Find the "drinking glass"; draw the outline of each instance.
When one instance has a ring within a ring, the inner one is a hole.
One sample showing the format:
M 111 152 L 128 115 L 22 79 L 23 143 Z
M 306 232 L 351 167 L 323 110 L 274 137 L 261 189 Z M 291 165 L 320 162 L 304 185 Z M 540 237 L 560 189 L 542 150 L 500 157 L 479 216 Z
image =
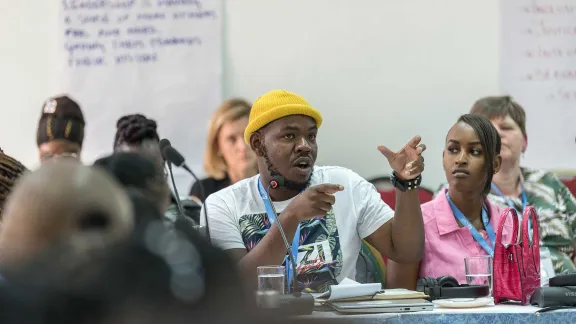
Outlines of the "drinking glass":
M 282 295 L 284 294 L 285 280 L 285 270 L 284 266 L 262 266 L 257 268 L 258 282 L 258 291 L 270 291 L 270 290 L 278 292 L 278 294 Z
M 466 278 L 467 284 L 472 285 L 489 285 L 489 296 L 493 295 L 492 294 L 492 281 L 493 267 L 492 258 L 489 256 L 474 256 L 470 257 L 466 257 L 464 261 L 465 261 L 465 266 Z

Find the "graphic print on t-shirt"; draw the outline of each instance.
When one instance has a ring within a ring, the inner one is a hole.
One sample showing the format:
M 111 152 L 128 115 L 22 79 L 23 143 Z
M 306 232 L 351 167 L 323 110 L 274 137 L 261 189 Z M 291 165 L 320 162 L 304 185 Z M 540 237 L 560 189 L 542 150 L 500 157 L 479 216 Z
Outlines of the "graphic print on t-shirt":
M 309 220 L 301 222 L 300 241 L 298 252 L 297 261 L 298 283 L 303 290 L 310 292 L 322 292 L 327 291 L 330 285 L 337 284 L 337 278 L 340 273 L 342 265 L 342 254 L 336 220 L 332 210 L 324 217 L 319 217 Z M 269 219 L 265 213 L 259 214 L 252 214 L 241 216 L 239 222 L 241 232 L 244 244 L 249 252 L 260 242 L 271 226 Z M 288 237 L 289 242 L 292 243 L 292 238 Z

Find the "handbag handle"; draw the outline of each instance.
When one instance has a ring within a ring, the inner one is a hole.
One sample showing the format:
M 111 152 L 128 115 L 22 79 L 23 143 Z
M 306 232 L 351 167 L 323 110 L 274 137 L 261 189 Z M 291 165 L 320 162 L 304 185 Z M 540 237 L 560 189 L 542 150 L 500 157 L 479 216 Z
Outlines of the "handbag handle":
M 519 224 L 518 223 L 518 216 L 515 209 L 513 208 L 507 207 L 501 215 L 497 233 L 496 234 L 496 240 L 495 244 L 500 244 L 504 245 L 502 242 L 502 233 L 506 219 L 509 214 L 512 214 L 513 224 L 513 232 L 511 242 L 517 243 L 518 239 Z
M 529 230 L 529 220 L 533 221 L 532 222 L 532 234 L 533 239 L 530 244 L 525 244 L 526 248 L 531 248 L 533 244 L 539 244 L 539 228 L 537 216 L 534 206 L 527 206 L 523 212 L 522 229 L 522 240 L 525 242 L 530 242 L 528 230 Z

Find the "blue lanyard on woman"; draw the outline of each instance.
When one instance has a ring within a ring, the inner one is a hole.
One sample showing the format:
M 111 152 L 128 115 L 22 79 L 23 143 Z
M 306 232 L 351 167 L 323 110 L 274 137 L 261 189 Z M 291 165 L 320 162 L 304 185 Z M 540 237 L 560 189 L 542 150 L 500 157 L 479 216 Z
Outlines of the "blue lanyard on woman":
M 271 226 L 276 220 L 275 214 L 272 208 L 271 202 L 262 184 L 260 177 L 259 176 L 258 182 L 258 186 L 259 192 L 265 206 L 267 215 Z M 295 258 L 294 262 L 297 262 L 300 234 L 300 224 L 298 224 L 291 247 L 292 251 L 292 254 Z M 292 272 L 292 268 L 289 262 L 290 262 L 287 255 L 284 260 L 285 264 L 285 268 L 287 273 L 288 291 L 290 291 L 291 283 L 293 276 Z M 298 267 L 297 263 L 295 266 Z
M 505 202 L 510 208 L 514 208 L 516 210 L 521 222 L 523 215 L 523 213 L 528 204 L 527 200 L 527 196 L 524 187 L 522 183 L 520 184 L 521 188 L 522 210 L 518 210 L 516 206 L 509 198 L 504 195 L 494 183 L 491 183 L 492 190 L 498 195 L 503 198 Z M 528 218 L 528 231 L 530 241 L 531 243 L 533 238 L 532 227 L 532 220 Z
M 453 202 L 449 195 L 446 191 L 446 197 L 451 207 L 452 211 L 454 215 L 462 225 L 467 227 L 471 233 L 473 237 L 488 254 L 492 257 L 494 256 L 494 247 L 496 236 L 493 228 L 490 222 L 486 206 L 483 205 L 482 212 L 482 220 L 488 236 L 490 242 L 487 242 L 486 240 L 470 222 L 465 216 L 457 207 Z

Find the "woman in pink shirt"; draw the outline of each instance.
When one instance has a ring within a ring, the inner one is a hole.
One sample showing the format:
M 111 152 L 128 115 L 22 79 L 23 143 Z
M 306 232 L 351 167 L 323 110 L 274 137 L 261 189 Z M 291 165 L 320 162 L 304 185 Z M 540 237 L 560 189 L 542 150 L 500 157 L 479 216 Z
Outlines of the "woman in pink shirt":
M 499 170 L 502 160 L 500 156 L 501 141 L 497 131 L 488 119 L 482 116 L 466 114 L 460 117 L 447 135 L 445 148 L 442 155 L 444 168 L 449 187 L 432 201 L 421 205 L 425 232 L 425 249 L 423 258 L 419 264 L 399 264 L 389 259 L 387 267 L 387 280 L 386 284 L 388 288 L 400 288 L 415 289 L 418 277 L 438 277 L 447 275 L 456 278 L 460 284 L 466 283 L 464 263 L 464 258 L 469 256 L 492 255 L 500 214 L 498 207 L 490 204 L 486 198 L 490 191 L 492 177 Z M 507 240 L 511 227 L 505 226 L 502 239 Z

